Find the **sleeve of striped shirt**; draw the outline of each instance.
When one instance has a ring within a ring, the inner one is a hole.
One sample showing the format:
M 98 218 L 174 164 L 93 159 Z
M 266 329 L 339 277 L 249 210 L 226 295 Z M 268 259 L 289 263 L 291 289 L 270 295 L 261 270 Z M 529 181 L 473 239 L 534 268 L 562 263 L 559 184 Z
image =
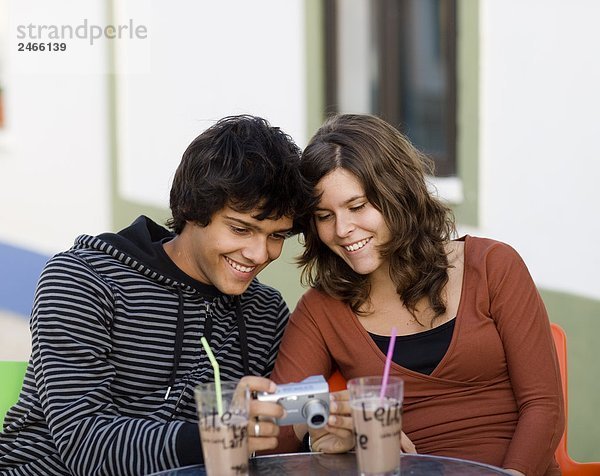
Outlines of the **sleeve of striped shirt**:
M 61 254 L 52 259 L 45 268 L 38 284 L 31 321 L 32 339 L 32 354 L 37 388 L 47 422 L 55 444 L 63 461 L 73 474 L 89 476 L 99 474 L 139 475 L 177 466 L 176 441 L 182 421 L 167 422 L 121 415 L 112 399 L 111 384 L 115 376 L 115 370 L 108 359 L 114 344 L 110 334 L 114 306 L 112 289 L 85 262 L 70 254 Z

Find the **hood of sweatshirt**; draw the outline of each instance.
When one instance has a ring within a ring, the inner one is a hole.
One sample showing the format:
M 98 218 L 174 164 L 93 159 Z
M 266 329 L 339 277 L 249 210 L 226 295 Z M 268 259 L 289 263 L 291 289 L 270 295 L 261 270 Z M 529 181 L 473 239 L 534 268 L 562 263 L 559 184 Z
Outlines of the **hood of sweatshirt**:
M 208 298 L 224 296 L 216 287 L 202 283 L 192 278 L 179 269 L 170 259 L 161 245 L 173 238 L 174 234 L 145 216 L 140 216 L 129 226 L 117 233 L 105 233 L 97 236 L 98 239 L 107 244 L 111 245 L 122 254 L 126 255 L 116 259 L 130 258 L 135 261 L 128 264 L 146 274 L 147 269 L 157 274 L 153 278 L 175 288 L 186 288 Z M 115 255 L 106 249 L 103 251 Z
M 235 308 L 245 373 L 249 373 L 249 360 L 246 327 L 240 303 L 239 296 L 229 296 L 224 294 L 214 286 L 202 283 L 187 275 L 176 266 L 164 251 L 163 244 L 173 238 L 174 234 L 145 216 L 140 216 L 131 225 L 117 233 L 104 233 L 95 237 L 85 236 L 78 238 L 76 245 L 97 249 L 125 263 L 132 268 L 162 284 L 167 289 L 171 289 L 179 298 L 177 329 L 174 345 L 173 366 L 165 396 L 166 400 L 174 383 L 183 347 L 184 321 L 183 306 L 186 292 L 199 295 L 207 300 L 218 298 L 223 299 Z M 204 327 L 204 335 L 209 342 L 212 326 L 212 315 L 208 312 Z

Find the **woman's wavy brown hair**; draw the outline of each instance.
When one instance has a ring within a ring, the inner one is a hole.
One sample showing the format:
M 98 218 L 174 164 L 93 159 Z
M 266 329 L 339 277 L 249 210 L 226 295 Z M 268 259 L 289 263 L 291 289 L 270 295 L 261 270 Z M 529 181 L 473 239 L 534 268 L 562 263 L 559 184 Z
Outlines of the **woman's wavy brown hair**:
M 407 138 L 394 127 L 378 117 L 367 115 L 344 114 L 330 117 L 315 134 L 302 154 L 301 171 L 313 190 L 312 211 L 321 197 L 314 194 L 316 186 L 323 177 L 337 168 L 342 168 L 354 174 L 363 186 L 368 200 L 383 216 L 391 232 L 391 241 L 380 248 L 381 256 L 389 258 L 391 278 L 404 305 L 415 316 L 416 305 L 421 298 L 427 297 L 436 318 L 446 311 L 446 303 L 442 292 L 448 280 L 447 270 L 449 266 L 444 244 L 456 234 L 452 211 L 429 193 L 424 175 L 433 171 L 432 161 L 416 149 Z M 348 304 L 355 313 L 360 313 L 361 306 L 369 300 L 370 288 L 367 275 L 359 275 L 320 241 L 316 229 L 313 214 L 304 217 L 303 229 L 305 249 L 297 261 L 302 267 L 302 282 L 318 289 Z

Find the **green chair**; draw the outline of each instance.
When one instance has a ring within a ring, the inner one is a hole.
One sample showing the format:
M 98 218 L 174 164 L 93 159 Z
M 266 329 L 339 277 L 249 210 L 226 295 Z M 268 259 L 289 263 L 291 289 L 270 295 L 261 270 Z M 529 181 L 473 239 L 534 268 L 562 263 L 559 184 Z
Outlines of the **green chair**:
M 28 362 L 18 361 L 0 361 L 0 431 L 1 431 L 6 412 L 17 402 L 20 391 L 22 387 L 24 376 L 27 368 Z

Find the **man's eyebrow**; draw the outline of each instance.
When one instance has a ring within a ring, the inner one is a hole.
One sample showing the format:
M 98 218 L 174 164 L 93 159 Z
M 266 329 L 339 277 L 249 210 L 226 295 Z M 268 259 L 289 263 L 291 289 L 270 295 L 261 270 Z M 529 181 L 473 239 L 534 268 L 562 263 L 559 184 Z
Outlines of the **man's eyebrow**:
M 263 231 L 261 227 L 256 224 L 248 222 L 242 219 L 232 216 L 224 215 L 225 219 L 235 222 L 247 228 L 251 229 L 255 231 Z M 277 230 L 272 233 L 290 233 L 293 229 L 293 225 L 292 227 L 288 227 Z

